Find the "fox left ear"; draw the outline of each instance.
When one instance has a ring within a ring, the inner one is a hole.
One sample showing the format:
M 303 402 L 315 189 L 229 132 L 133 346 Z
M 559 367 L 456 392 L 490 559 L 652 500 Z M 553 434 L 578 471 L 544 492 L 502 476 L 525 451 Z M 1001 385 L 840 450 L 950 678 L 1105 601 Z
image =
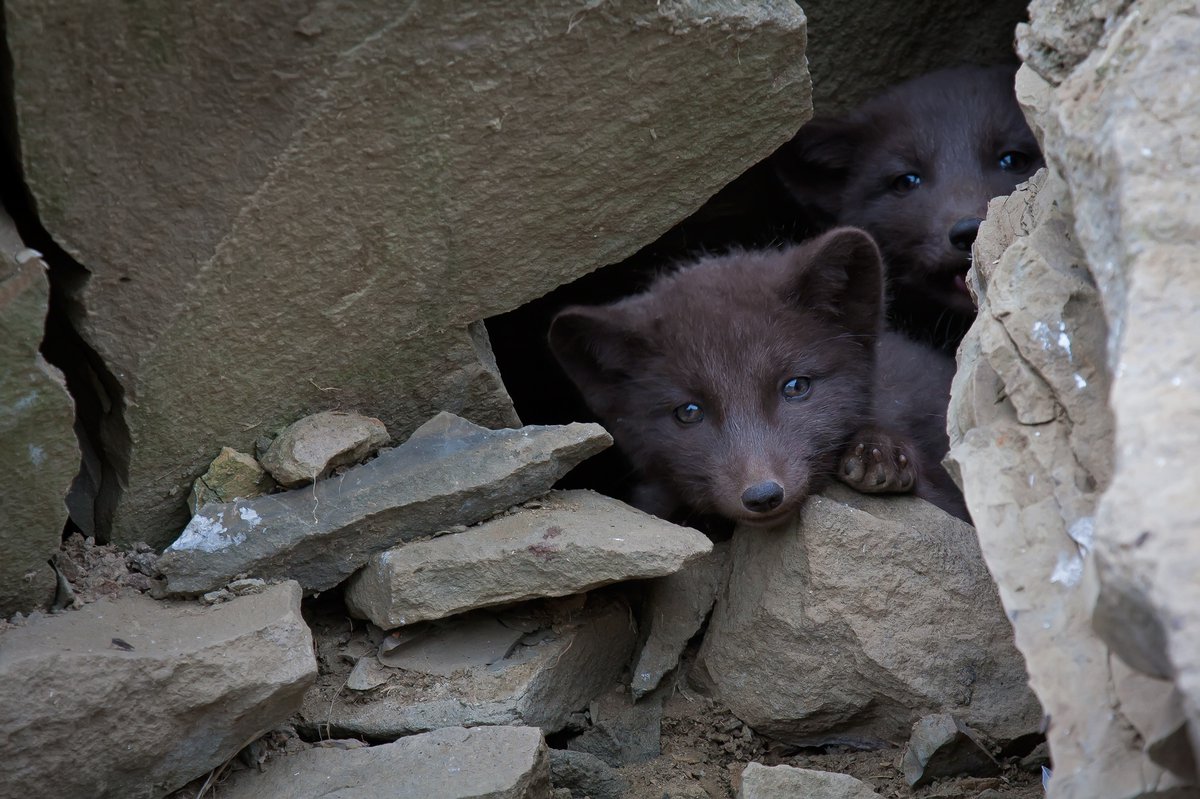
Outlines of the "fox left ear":
M 844 227 L 834 229 L 790 251 L 792 275 L 785 285 L 785 297 L 792 304 L 836 319 L 856 333 L 877 335 L 881 329 L 884 307 L 884 284 L 882 255 L 869 233 L 856 228 Z

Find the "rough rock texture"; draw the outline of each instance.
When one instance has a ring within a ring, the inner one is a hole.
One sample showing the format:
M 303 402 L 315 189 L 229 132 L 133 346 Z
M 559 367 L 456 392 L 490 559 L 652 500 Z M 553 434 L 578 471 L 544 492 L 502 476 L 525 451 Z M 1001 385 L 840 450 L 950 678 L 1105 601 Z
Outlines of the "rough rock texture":
M 386 426 L 378 419 L 357 414 L 337 411 L 323 411 L 303 418 L 286 427 L 273 441 L 262 457 L 262 464 L 275 480 L 285 487 L 294 488 L 325 477 L 336 467 L 356 463 L 388 443 L 390 439 Z
M 689 640 L 698 632 L 714 603 L 728 563 L 728 543 L 714 545 L 711 553 L 688 562 L 680 571 L 653 581 L 642 604 L 640 631 L 642 642 L 629 686 L 635 700 L 656 689 L 665 674 L 675 668 Z
M 113 0 L 13 0 L 5 5 L 22 166 L 45 227 L 92 275 L 79 297 L 88 313 L 76 321 L 124 389 L 112 426 L 124 489 L 111 527 L 115 538 L 166 544 L 184 524 L 186 489 L 222 444 L 246 451 L 258 435 L 335 402 L 376 415 L 400 438 L 439 408 L 465 414 L 478 423 L 504 425 L 516 422 L 479 320 L 515 307 L 604 264 L 617 262 L 668 228 L 788 138 L 811 113 L 803 12 L 792 0 L 663 2 L 437 4 L 190 2 L 148 11 Z
M 45 265 L 37 252 L 25 249 L 10 219 L 0 209 L 0 618 L 47 604 L 55 597 L 55 575 L 48 562 L 60 543 L 68 514 L 64 499 L 81 462 L 73 427 L 75 406 L 66 391 L 61 373 L 43 359 L 39 352 L 47 309 L 49 288 Z
M 589 491 L 570 491 L 550 493 L 538 508 L 520 510 L 459 533 L 402 545 L 379 553 L 348 583 L 345 596 L 350 613 L 388 629 L 425 620 L 441 618 L 472 609 L 538 598 L 574 594 L 619 581 L 657 577 L 675 572 L 693 559 L 712 551 L 710 540 L 696 530 L 671 524 Z
M 594 755 L 582 752 L 552 749 L 550 755 L 551 783 L 555 789 L 567 788 L 574 799 L 624 799 L 629 789 L 629 784 L 618 772 Z
M 557 600 L 544 611 L 538 606 L 517 606 L 498 615 L 485 611 L 403 630 L 386 643 L 378 659 L 368 654 L 350 676 L 338 669 L 323 674 L 317 686 L 306 696 L 302 713 L 304 727 L 323 737 L 342 736 L 388 739 L 451 725 L 536 725 L 548 734 L 563 728 L 571 714 L 582 709 L 616 680 L 629 658 L 635 635 L 627 603 L 589 596 L 585 607 L 583 596 Z
M 936 714 L 922 718 L 915 724 L 901 760 L 901 767 L 908 783 L 917 788 L 939 778 L 964 775 L 971 776 L 989 776 L 999 772 L 999 765 L 973 731 L 949 714 Z
M 271 477 L 253 457 L 224 446 L 206 472 L 194 482 L 188 501 L 189 508 L 194 515 L 203 506 L 210 503 L 227 503 L 239 498 L 253 498 L 270 492 L 276 486 Z
M 660 755 L 660 744 L 663 697 L 654 696 L 635 702 L 623 686 L 618 686 L 595 698 L 589 705 L 591 728 L 568 742 L 569 750 L 593 754 L 609 765 L 615 767 L 644 762 Z
M 801 799 L 808 797 L 815 799 L 879 799 L 879 795 L 864 783 L 848 775 L 793 767 L 784 765 L 768 767 L 752 762 L 743 770 L 741 787 L 738 793 L 738 799 Z
M 1200 178 L 1200 99 L 1193 88 L 1200 73 L 1200 23 L 1194 3 L 1154 0 L 1140 4 L 1064 2 L 1064 13 L 1038 14 L 1021 34 L 1023 51 L 1048 83 L 1024 68 L 1018 82 L 1020 99 L 1040 134 L 1052 172 L 1035 198 L 1009 200 L 1010 231 L 991 234 L 990 254 L 975 253 L 982 314 L 962 348 L 951 416 L 953 447 L 985 554 L 1029 665 L 1031 680 L 1050 717 L 1049 740 L 1055 768 L 1049 794 L 1056 799 L 1145 797 L 1197 782 L 1194 766 L 1180 766 L 1143 738 L 1147 708 L 1169 703 L 1177 689 L 1193 732 L 1200 728 L 1200 551 L 1195 534 L 1200 518 L 1194 498 L 1200 489 L 1193 453 L 1200 447 L 1200 318 L 1194 313 L 1200 293 L 1200 212 L 1195 200 Z
M 81 610 L 41 619 L 0 634 L 0 762 L 4 763 L 6 796 L 42 796 L 52 784 L 55 797 L 139 799 L 163 795 L 226 761 L 247 743 L 293 714 L 316 674 L 311 635 L 300 614 L 300 587 L 293 582 L 206 609 L 192 603 L 162 603 L 140 596 L 97 602 Z
M 168 580 L 167 591 L 176 594 L 193 594 L 217 589 L 239 574 L 299 580 L 306 591 L 323 591 L 340 583 L 373 555 L 401 541 L 429 535 L 456 524 L 471 524 L 545 491 L 574 465 L 611 444 L 611 437 L 594 423 L 489 431 L 445 412 L 424 423 L 404 444 L 336 478 L 288 492 L 203 508 L 157 564 Z
M 1000 63 L 1012 60 L 1012 27 L 1025 17 L 1026 0 L 974 3 L 907 2 L 903 3 L 849 3 L 842 0 L 807 0 L 801 4 L 808 19 L 808 54 L 813 85 L 813 105 L 818 116 L 833 115 L 848 111 L 886 87 L 935 69 L 967 63 Z
M 243 771 L 220 789 L 222 799 L 325 799 L 394 799 L 398 797 L 421 797 L 425 799 L 550 799 L 549 754 L 539 730 L 528 727 L 496 726 L 467 729 L 459 727 L 440 729 L 382 745 L 349 749 L 313 748 L 268 762 L 265 772 Z
M 782 530 L 737 529 L 732 542 L 729 580 L 719 597 L 694 672 L 735 715 L 763 735 L 798 745 L 844 742 L 863 745 L 904 742 L 914 721 L 930 712 L 951 712 L 992 737 L 1006 740 L 1038 729 L 1041 712 L 1026 683 L 1026 675 L 971 527 L 916 498 L 865 496 L 839 486 L 809 500 L 797 522 Z

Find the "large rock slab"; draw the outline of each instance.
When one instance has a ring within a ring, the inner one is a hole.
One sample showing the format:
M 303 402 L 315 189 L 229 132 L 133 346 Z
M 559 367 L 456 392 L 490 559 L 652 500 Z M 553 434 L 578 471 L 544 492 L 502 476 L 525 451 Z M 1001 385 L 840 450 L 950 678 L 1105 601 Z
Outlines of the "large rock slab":
M 289 799 L 293 797 L 351 799 L 393 799 L 397 797 L 421 797 L 425 799 L 550 799 L 549 754 L 539 729 L 527 727 L 496 726 L 467 729 L 459 727 L 441 729 L 376 746 L 350 749 L 314 748 L 272 760 L 262 773 L 245 770 L 221 787 L 220 795 L 228 799 Z
M 519 510 L 459 533 L 399 546 L 375 555 L 347 585 L 345 596 L 349 611 L 385 629 L 443 617 L 473 609 L 543 597 L 566 596 L 624 580 L 658 577 L 672 573 L 713 549 L 708 538 L 696 530 L 675 525 L 636 510 L 619 501 L 588 491 L 551 492 L 536 508 Z
M 311 635 L 300 613 L 300 587 L 288 582 L 208 609 L 192 603 L 162 603 L 140 596 L 93 603 L 84 609 L 38 620 L 0 634 L 0 760 L 4 763 L 4 789 L 7 796 L 41 796 L 52 784 L 55 797 L 138 799 L 162 796 L 233 757 L 244 745 L 292 715 L 316 675 Z
M 761 734 L 796 745 L 903 743 L 916 719 L 933 712 L 952 712 L 975 728 L 1003 741 L 1038 729 L 1042 712 L 1027 685 L 1025 671 L 971 527 L 919 499 L 869 497 L 839 486 L 809 500 L 797 521 L 782 530 L 737 529 L 732 542 L 729 579 L 716 604 L 694 673 L 737 716 Z
M 619 261 L 663 232 L 785 141 L 810 115 L 804 15 L 792 0 L 748 4 L 727 0 L 650 4 L 623 0 L 592 9 L 576 2 L 398 5 L 382 0 L 342 5 L 227 1 L 172 4 L 153 13 L 113 0 L 13 0 L 5 9 L 22 167 L 46 229 L 91 275 L 77 298 L 86 310 L 80 329 L 125 392 L 111 425 L 119 476 L 100 490 L 119 497 L 111 533 L 118 540 L 166 545 L 184 525 L 187 487 L 222 445 L 246 451 L 257 436 L 332 404 L 371 413 L 401 439 L 437 410 L 450 410 L 492 427 L 516 423 L 479 320 L 516 307 L 605 264 Z
M 55 597 L 55 575 L 48 562 L 60 543 L 68 513 L 64 499 L 81 462 L 74 431 L 74 404 L 67 393 L 61 373 L 42 358 L 40 352 L 50 292 L 45 263 L 36 251 L 25 249 L 10 219 L 0 210 L 0 454 L 0 484 L 4 498 L 0 502 L 0 618 L 47 604 Z
M 215 590 L 244 572 L 258 577 L 297 579 L 306 591 L 323 591 L 340 583 L 377 553 L 401 541 L 430 535 L 454 525 L 475 523 L 532 496 L 544 493 L 574 465 L 611 444 L 611 437 L 597 424 L 577 424 L 490 431 L 443 412 L 418 429 L 405 443 L 333 479 L 292 491 L 202 508 L 158 562 L 170 593 L 187 595 Z
M 806 797 L 817 799 L 879 799 L 880 795 L 864 783 L 850 775 L 799 768 L 783 765 L 770 767 L 751 762 L 742 773 L 738 799 L 800 799 Z
M 380 655 L 368 654 L 360 658 L 352 673 L 342 657 L 344 626 L 339 627 L 328 637 L 317 635 L 328 669 L 305 698 L 301 725 L 320 737 L 343 736 L 385 740 L 446 726 L 511 725 L 539 726 L 547 734 L 561 730 L 573 713 L 580 711 L 614 682 L 629 659 L 635 634 L 630 621 L 631 610 L 624 601 L 592 595 L 552 601 L 544 608 L 537 604 L 495 612 L 482 611 L 399 631 L 386 641 Z

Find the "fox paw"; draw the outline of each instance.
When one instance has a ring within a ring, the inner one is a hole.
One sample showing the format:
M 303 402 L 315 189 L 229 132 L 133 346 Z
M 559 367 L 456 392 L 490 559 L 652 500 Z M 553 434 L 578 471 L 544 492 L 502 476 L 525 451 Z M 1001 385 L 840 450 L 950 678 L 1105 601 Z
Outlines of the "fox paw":
M 910 447 L 904 442 L 896 440 L 885 434 L 873 433 L 866 435 L 860 434 L 851 442 L 842 458 L 838 468 L 838 476 L 841 481 L 862 493 L 912 493 L 917 480 L 917 469 Z

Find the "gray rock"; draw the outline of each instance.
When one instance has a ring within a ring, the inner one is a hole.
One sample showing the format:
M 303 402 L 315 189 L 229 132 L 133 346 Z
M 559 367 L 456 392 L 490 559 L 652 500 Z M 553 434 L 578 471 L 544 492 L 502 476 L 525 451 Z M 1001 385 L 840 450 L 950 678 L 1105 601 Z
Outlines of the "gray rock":
M 901 761 L 901 768 L 908 783 L 915 788 L 940 778 L 959 776 L 985 777 L 1000 773 L 999 765 L 975 733 L 950 714 L 936 714 L 922 718 L 913 725 L 913 729 Z
M 582 4 L 575 2 L 405 5 L 386 1 L 259 7 L 230 0 L 190 0 L 154 10 L 83 0 L 11 0 L 4 8 L 22 169 L 46 230 L 91 274 L 75 296 L 85 310 L 80 329 L 132 403 L 118 397 L 109 431 L 118 475 L 101 486 L 97 504 L 116 503 L 115 519 L 97 534 L 163 547 L 185 526 L 187 489 L 221 445 L 247 452 L 258 435 L 334 403 L 378 416 L 399 441 L 437 410 L 449 410 L 488 426 L 518 425 L 480 320 L 512 309 L 643 247 L 781 144 L 810 116 L 804 16 L 793 0 Z M 81 60 L 54 57 L 69 50 L 90 54 Z
M 808 797 L 815 799 L 880 799 L 880 795 L 864 783 L 847 774 L 810 770 L 783 765 L 768 767 L 752 762 L 742 772 L 741 787 L 737 795 L 739 799 L 800 799 Z
M 244 745 L 290 717 L 317 673 L 310 632 L 300 614 L 300 586 L 290 582 L 206 609 L 194 603 L 163 603 L 139 596 L 93 603 L 80 610 L 39 619 L 0 634 L 0 760 L 5 764 L 5 796 L 42 796 L 50 785 L 56 797 L 136 799 L 162 796 L 233 757 Z
M 576 799 L 623 799 L 629 789 L 629 784 L 616 770 L 594 755 L 584 752 L 550 749 L 551 783 L 555 789 L 567 788 L 570 796 Z
M 567 743 L 569 750 L 593 754 L 611 767 L 617 767 L 644 762 L 658 756 L 661 751 L 660 741 L 663 697 L 659 696 L 648 697 L 636 702 L 623 688 L 617 687 L 597 697 L 589 706 L 592 727 Z
M 346 687 L 350 674 L 337 663 L 305 698 L 301 725 L 318 737 L 359 737 L 387 739 L 452 725 L 524 725 L 540 727 L 547 734 L 564 728 L 571 716 L 612 684 L 628 661 L 635 636 L 627 603 L 588 596 L 586 607 L 578 596 L 549 603 L 548 611 L 523 606 L 497 614 L 485 611 L 400 630 L 384 645 L 394 647 L 379 656 L 384 662 L 402 664 L 402 668 L 386 667 L 367 656 L 368 666 L 356 672 L 355 684 L 368 690 L 354 691 Z M 500 625 L 521 633 L 514 644 L 500 645 Z M 457 664 L 448 653 L 457 652 Z M 485 623 L 499 618 L 499 625 Z
M 688 641 L 698 632 L 714 603 L 728 563 L 728 544 L 716 544 L 710 554 L 691 561 L 676 573 L 654 580 L 642 605 L 641 620 L 642 643 L 630 685 L 633 698 L 639 699 L 657 687 L 665 674 L 676 667 Z
M 399 542 L 431 534 L 455 522 L 477 522 L 531 496 L 545 492 L 574 465 L 611 444 L 611 438 L 597 424 L 486 430 L 445 412 L 428 421 L 402 445 L 333 479 L 292 491 L 202 509 L 158 562 L 171 594 L 194 594 L 216 589 L 243 573 L 262 578 L 297 579 L 307 592 L 321 591 L 335 586 L 367 562 L 371 556 Z
M 226 503 L 241 498 L 252 498 L 269 493 L 275 486 L 275 482 L 252 456 L 224 446 L 209 466 L 207 471 L 194 482 L 188 500 L 188 505 L 193 515 L 203 506 L 210 503 Z
M 270 761 L 263 772 L 242 771 L 221 788 L 220 796 L 227 799 L 325 799 L 394 799 L 398 797 L 421 797 L 425 799 L 550 799 L 550 779 L 547 750 L 540 731 L 529 727 L 496 726 L 467 729 L 458 727 L 442 729 L 380 745 L 350 749 L 313 748 Z
M 37 252 L 25 249 L 8 217 L 0 209 L 0 454 L 0 485 L 4 496 L 0 509 L 0 618 L 49 604 L 54 599 L 56 578 L 48 562 L 59 546 L 68 514 L 64 499 L 80 464 L 80 454 L 73 429 L 74 405 L 66 391 L 61 373 L 43 359 L 39 352 L 45 326 L 49 289 L 46 266 Z
M 303 418 L 286 427 L 274 440 L 262 457 L 262 465 L 278 483 L 286 487 L 293 488 L 324 478 L 336 467 L 357 463 L 388 443 L 390 439 L 386 426 L 379 419 L 341 411 L 323 411 Z
M 386 629 L 425 620 L 442 618 L 468 610 L 537 598 L 574 594 L 619 581 L 657 577 L 676 571 L 691 560 L 712 551 L 709 539 L 695 530 L 671 524 L 589 491 L 570 491 L 550 493 L 537 508 L 519 510 L 460 533 L 402 545 L 377 554 L 347 584 L 345 598 L 350 613 Z
M 1003 741 L 1037 730 L 1042 714 L 1032 692 L 971 527 L 914 497 L 870 497 L 836 485 L 809 500 L 798 520 L 786 530 L 737 529 L 732 541 L 730 575 L 715 608 L 692 675 L 758 733 L 796 745 L 844 743 L 867 745 L 904 742 L 915 720 L 930 712 L 953 712 L 984 733 Z

